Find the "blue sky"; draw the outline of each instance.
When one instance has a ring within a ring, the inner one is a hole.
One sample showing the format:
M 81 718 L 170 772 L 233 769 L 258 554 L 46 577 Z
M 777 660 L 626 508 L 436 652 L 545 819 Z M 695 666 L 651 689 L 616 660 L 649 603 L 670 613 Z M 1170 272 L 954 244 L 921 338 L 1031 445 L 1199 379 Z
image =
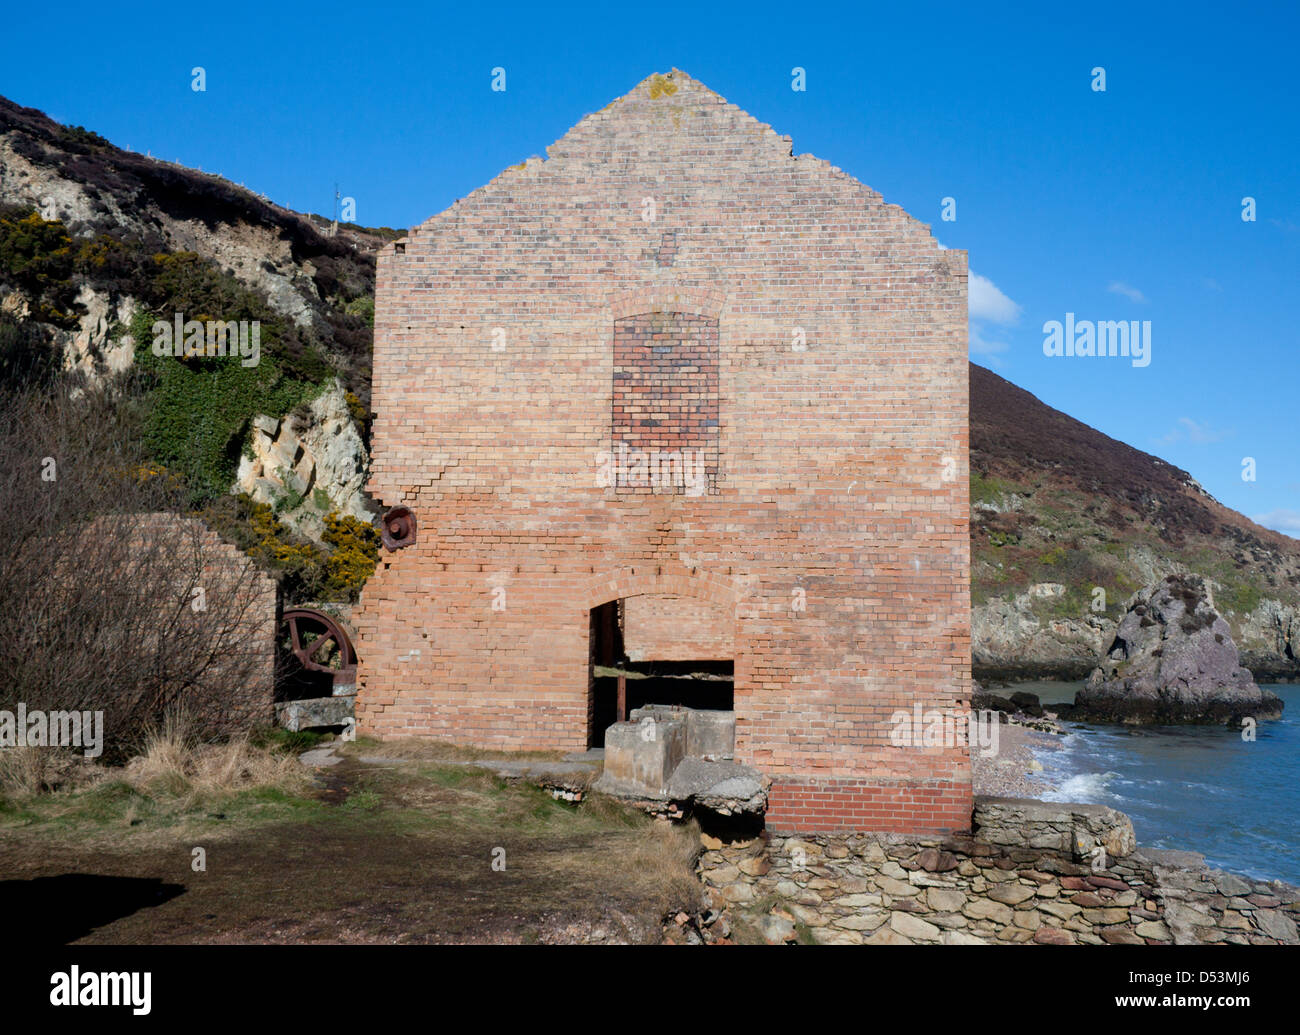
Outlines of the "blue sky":
M 225 175 L 295 209 L 329 213 L 336 181 L 365 225 L 415 225 L 547 144 L 651 73 L 679 67 L 795 141 L 793 149 L 829 159 L 927 223 L 945 245 L 970 251 L 973 358 L 1085 423 L 1187 469 L 1219 500 L 1271 526 L 1300 536 L 1300 451 L 1293 408 L 1300 341 L 1295 313 L 1300 283 L 1300 123 L 1293 57 L 1300 23 L 1296 5 L 1086 4 L 1074 15 L 1040 3 L 996 13 L 974 5 L 670 5 L 350 4 L 26 4 L 10 12 L 0 94 L 135 149 Z M 1125 358 L 1046 357 L 1043 324 L 1069 312 L 1080 320 L 1151 320 L 1151 364 L 1137 369 Z M 206 92 L 190 89 L 195 65 L 206 69 Z M 489 89 L 496 66 L 506 68 L 506 92 Z M 806 69 L 806 92 L 791 90 L 793 67 Z M 1242 198 L 1255 197 L 1257 220 L 1242 221 Z M 956 199 L 956 221 L 940 220 L 944 197 Z M 1092 90 L 1096 66 L 1106 69 L 1106 92 Z M 1245 457 L 1255 460 L 1256 481 L 1242 480 Z

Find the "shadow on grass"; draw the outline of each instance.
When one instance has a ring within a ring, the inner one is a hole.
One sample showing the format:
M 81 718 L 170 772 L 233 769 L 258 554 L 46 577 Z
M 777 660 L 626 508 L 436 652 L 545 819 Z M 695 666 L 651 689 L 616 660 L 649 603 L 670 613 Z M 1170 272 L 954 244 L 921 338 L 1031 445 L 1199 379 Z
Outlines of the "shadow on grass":
M 180 885 L 153 878 L 72 873 L 31 879 L 0 881 L 0 900 L 6 903 L 6 920 L 11 929 L 22 932 L 24 940 L 41 944 L 67 944 L 85 936 L 96 929 L 147 909 L 156 907 L 184 893 L 186 889 Z

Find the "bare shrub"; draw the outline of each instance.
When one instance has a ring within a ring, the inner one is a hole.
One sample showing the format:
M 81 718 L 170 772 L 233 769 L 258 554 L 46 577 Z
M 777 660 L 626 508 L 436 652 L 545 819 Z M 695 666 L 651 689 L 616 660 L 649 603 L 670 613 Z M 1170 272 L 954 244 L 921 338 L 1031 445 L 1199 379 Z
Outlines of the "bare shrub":
M 265 591 L 263 576 L 250 565 L 213 563 L 212 534 L 197 520 L 181 516 L 186 489 L 174 476 L 147 464 L 130 400 L 86 390 L 73 399 L 64 386 L 53 392 L 30 389 L 0 393 L 0 669 L 6 677 L 0 688 L 0 708 L 12 711 L 23 701 L 28 710 L 103 711 L 104 758 L 120 759 L 138 745 L 141 734 L 177 706 L 206 719 L 219 719 L 231 688 L 243 686 L 264 663 L 268 645 L 245 634 Z

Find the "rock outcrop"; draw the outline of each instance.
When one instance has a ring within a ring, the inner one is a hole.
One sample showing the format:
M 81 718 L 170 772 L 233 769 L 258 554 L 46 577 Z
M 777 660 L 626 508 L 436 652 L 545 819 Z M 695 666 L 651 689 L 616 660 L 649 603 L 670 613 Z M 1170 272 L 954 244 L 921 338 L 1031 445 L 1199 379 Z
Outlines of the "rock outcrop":
M 134 364 L 134 342 L 130 334 L 120 334 L 115 341 L 111 335 L 115 326 L 121 328 L 130 324 L 138 304 L 133 297 L 127 296 L 115 302 L 110 296 L 83 284 L 75 303 L 85 311 L 75 332 L 60 332 L 57 336 L 63 347 L 63 369 L 80 373 L 88 385 L 101 385 L 107 379 L 127 371 Z
M 369 458 L 341 387 L 333 383 L 310 403 L 306 416 L 289 415 L 281 420 L 261 414 L 254 418 L 250 440 L 251 454 L 242 456 L 233 490 L 247 493 L 259 502 L 282 505 L 286 499 L 302 501 L 281 515 L 292 525 L 308 535 L 318 538 L 323 512 L 333 509 L 367 522 L 372 519 L 374 506 L 364 491 Z M 318 499 L 316 493 L 323 493 L 328 500 Z
M 1050 614 L 1052 598 L 1035 585 L 1028 592 L 989 599 L 972 607 L 972 665 L 977 677 L 997 682 L 1014 682 L 1039 679 L 1064 680 L 1085 680 L 1114 640 L 1119 623 L 1105 614 L 1086 613 L 1074 618 Z M 1239 649 L 1240 664 L 1251 671 L 1258 682 L 1294 682 L 1300 679 L 1300 607 L 1267 597 L 1250 610 L 1223 610 L 1221 614 L 1231 627 L 1233 639 Z M 1179 572 L 1185 570 L 1172 563 L 1165 570 Z M 1159 582 L 1160 576 L 1151 574 L 1146 583 Z
M 1300 669 L 1300 607 L 1283 603 L 1275 599 L 1265 599 L 1239 620 L 1236 641 L 1239 647 L 1241 663 L 1255 674 L 1257 680 L 1268 682 L 1274 679 L 1287 681 L 1295 679 Z
M 1181 723 L 1236 723 L 1246 718 L 1262 719 L 1279 717 L 1283 706 L 1279 698 L 1257 686 L 1249 670 L 1242 667 L 1228 625 L 1215 608 L 1207 580 L 1195 575 L 1174 575 L 1133 595 L 1107 654 L 1076 698 L 1071 719 L 1132 724 Z
M 0 203 L 36 206 L 47 219 L 60 219 L 82 237 L 100 229 L 156 241 L 175 252 L 193 252 L 216 261 L 249 288 L 264 294 L 272 308 L 302 329 L 312 329 L 327 338 L 332 336 L 325 292 L 339 277 L 371 279 L 370 259 L 359 250 L 372 244 L 367 235 L 346 233 L 337 240 L 326 238 L 310 217 L 284 209 L 252 191 L 213 175 L 117 148 L 102 140 L 91 145 L 75 142 L 68 130 L 40 113 L 0 98 Z
M 1261 526 L 1218 502 L 1187 472 L 1076 421 L 990 371 L 972 363 L 970 370 L 972 657 L 975 677 L 1006 682 L 1045 679 L 1084 680 L 1113 640 L 1125 599 L 1138 589 L 1180 572 L 1199 572 L 1215 580 L 1220 613 L 1230 626 L 1244 665 L 1263 683 L 1300 681 L 1300 666 L 1294 648 L 1300 584 L 1300 540 Z M 1034 595 L 1055 585 L 1065 587 L 1056 597 Z
M 1063 595 L 1064 587 L 1058 583 L 1032 584 L 1026 592 L 1008 598 L 994 597 L 972 608 L 972 660 L 977 673 L 987 678 L 1013 680 L 1039 678 L 1085 679 L 1113 637 L 1116 623 L 1104 615 L 1087 613 L 1072 617 L 1044 614 L 1045 606 Z

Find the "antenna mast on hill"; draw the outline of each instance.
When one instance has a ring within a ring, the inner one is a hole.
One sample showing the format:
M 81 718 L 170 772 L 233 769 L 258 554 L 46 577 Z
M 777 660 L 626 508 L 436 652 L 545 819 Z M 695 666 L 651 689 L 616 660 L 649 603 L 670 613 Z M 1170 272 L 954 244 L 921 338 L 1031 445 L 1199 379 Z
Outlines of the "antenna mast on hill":
M 335 185 L 334 200 L 333 219 L 331 229 L 331 236 L 336 236 L 338 228 L 339 211 L 340 195 L 337 182 Z

